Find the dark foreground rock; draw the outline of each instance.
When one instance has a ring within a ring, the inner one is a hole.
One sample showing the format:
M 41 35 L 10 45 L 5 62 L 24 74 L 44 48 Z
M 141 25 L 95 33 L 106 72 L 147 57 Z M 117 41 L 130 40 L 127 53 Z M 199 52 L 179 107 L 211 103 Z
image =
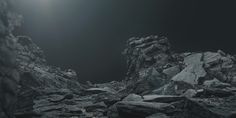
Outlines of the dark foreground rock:
M 16 46 L 15 37 L 12 33 L 12 31 L 16 26 L 20 25 L 20 16 L 14 12 L 12 7 L 11 6 L 11 0 L 0 0 L 0 118 L 14 118 L 14 115 L 15 107 L 17 99 L 18 83 L 20 78 L 19 75 L 16 63 L 16 51 L 15 53 Z

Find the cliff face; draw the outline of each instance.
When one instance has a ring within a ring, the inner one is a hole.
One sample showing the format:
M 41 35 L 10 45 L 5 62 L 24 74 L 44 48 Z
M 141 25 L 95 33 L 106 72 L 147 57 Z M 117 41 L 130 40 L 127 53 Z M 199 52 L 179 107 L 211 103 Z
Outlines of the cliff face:
M 16 101 L 17 93 L 19 78 L 19 74 L 17 69 L 16 60 L 16 54 L 15 50 L 16 46 L 16 42 L 14 41 L 14 37 L 11 33 L 15 26 L 19 25 L 20 17 L 11 10 L 10 1 L 11 0 L 0 0 L 0 117 L 3 118 L 10 118 L 14 117 L 14 110 Z

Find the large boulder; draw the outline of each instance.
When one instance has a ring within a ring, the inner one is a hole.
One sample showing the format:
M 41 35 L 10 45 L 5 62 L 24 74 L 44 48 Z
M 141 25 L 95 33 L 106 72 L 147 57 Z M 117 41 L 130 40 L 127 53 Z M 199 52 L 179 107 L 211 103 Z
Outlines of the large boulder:
M 139 79 L 135 80 L 130 80 L 125 89 L 120 92 L 123 93 L 134 93 L 138 94 L 143 95 L 150 93 L 151 93 L 152 90 L 159 88 L 166 84 L 169 81 L 163 73 L 159 72 L 154 68 L 146 68 L 148 69 L 141 70 L 139 73 Z
M 127 75 L 130 76 L 136 74 L 134 73 L 138 73 L 141 69 L 149 68 L 151 66 L 161 67 L 164 66 L 171 61 L 172 57 L 173 58 L 170 51 L 170 45 L 167 38 L 165 37 L 151 36 L 147 36 L 149 37 L 141 38 L 131 38 L 128 40 L 126 45 L 127 47 L 124 52 L 124 54 L 127 58 L 128 71 Z
M 180 83 L 185 83 L 190 85 L 194 87 L 196 85 L 201 84 L 199 83 L 203 80 L 200 80 L 205 78 L 207 74 L 203 67 L 203 65 L 201 62 L 199 63 L 189 65 L 183 70 L 175 76 L 172 78 L 172 82 L 173 81 L 177 83 L 179 82 Z

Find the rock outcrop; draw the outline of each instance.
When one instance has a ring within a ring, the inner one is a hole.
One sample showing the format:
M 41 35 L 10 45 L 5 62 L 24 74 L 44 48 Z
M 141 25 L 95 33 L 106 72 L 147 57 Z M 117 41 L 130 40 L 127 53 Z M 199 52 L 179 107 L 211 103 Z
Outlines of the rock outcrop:
M 118 93 L 123 96 L 127 96 L 132 101 L 127 101 L 126 98 L 121 102 L 114 104 L 109 110 L 116 113 L 109 112 L 109 116 L 120 118 L 127 117 L 138 117 L 143 118 L 147 117 L 174 118 L 230 118 L 235 117 L 235 100 L 236 96 L 235 75 L 235 57 L 225 53 L 220 50 L 216 52 L 201 52 L 193 53 L 195 52 L 181 53 L 173 53 L 170 48 L 167 37 L 150 36 L 145 38 L 132 38 L 127 41 L 127 48 L 124 53 L 127 57 L 128 71 L 126 81 L 126 87 Z M 165 109 L 164 111 L 156 110 L 155 104 L 164 104 L 167 106 L 172 106 L 171 109 Z M 147 104 L 154 105 L 148 110 Z M 138 99 L 140 94 L 142 100 Z M 132 93 L 139 94 L 134 96 L 135 95 Z
M 48 65 L 45 58 L 43 51 L 28 37 L 24 36 L 19 36 L 15 38 L 17 46 L 16 50 L 17 56 L 17 65 L 19 69 L 21 79 L 19 83 L 20 88 L 18 96 L 17 112 L 16 113 L 18 117 L 24 117 L 30 114 L 33 115 L 39 114 L 43 114 L 46 110 L 45 109 L 51 110 L 54 109 L 64 108 L 63 104 L 52 106 L 51 102 L 52 103 L 59 103 L 64 101 L 68 99 L 68 94 L 75 96 L 80 92 L 83 88 L 78 81 L 78 78 L 76 72 L 70 69 L 64 71 L 59 68 Z M 59 100 L 50 100 L 57 96 Z M 51 114 L 49 112 L 49 117 Z M 71 99 L 74 97 L 70 98 Z M 69 106 L 64 106 L 67 107 Z

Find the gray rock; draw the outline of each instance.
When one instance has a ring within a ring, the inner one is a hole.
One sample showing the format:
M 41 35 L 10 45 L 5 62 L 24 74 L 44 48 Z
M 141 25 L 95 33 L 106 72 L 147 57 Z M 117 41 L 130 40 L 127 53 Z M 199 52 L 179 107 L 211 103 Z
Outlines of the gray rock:
M 187 100 L 185 104 L 186 105 L 185 108 L 187 111 L 181 115 L 186 117 L 184 118 L 190 118 L 194 117 L 199 118 L 228 118 L 234 113 L 235 109 L 235 103 L 236 105 L 235 99 L 236 101 L 235 96 L 231 96 L 233 97 L 223 98 L 196 98 Z
M 132 82 L 132 81 L 127 85 L 126 90 L 126 92 L 127 90 L 129 95 L 129 93 L 133 93 L 143 95 L 148 94 L 153 90 L 161 87 L 168 81 L 163 74 L 158 72 L 155 68 L 149 68 L 145 70 L 140 72 L 139 75 L 140 76 L 139 80 L 135 81 Z
M 191 85 L 184 82 L 173 82 L 173 81 L 165 85 L 158 89 L 153 90 L 152 92 L 153 94 L 166 95 L 179 95 L 183 94 L 186 90 L 195 88 Z
M 234 96 L 234 93 L 230 90 L 225 89 L 211 88 L 205 88 L 207 89 L 202 89 L 198 90 L 196 96 L 199 97 L 227 97 Z
M 233 86 L 236 86 L 236 76 L 232 78 L 231 83 Z
M 113 94 L 105 92 L 106 93 L 100 93 L 94 96 L 93 97 L 94 101 L 99 102 L 103 102 L 109 107 L 119 101 L 121 101 L 121 96 L 118 94 Z
M 171 78 L 175 76 L 176 75 L 181 71 L 179 66 L 177 66 L 179 65 L 168 68 L 164 70 L 163 69 L 163 73 L 167 75 L 167 78 Z
M 107 116 L 110 118 L 121 118 L 117 109 L 116 104 L 115 104 L 110 107 L 109 108 L 107 112 Z
M 145 118 L 171 118 L 165 114 L 161 113 L 157 113 L 152 115 L 151 115 Z
M 181 96 L 183 96 L 189 98 L 195 97 L 197 94 L 197 90 L 192 89 L 188 89 L 188 90 L 184 92 Z
M 172 78 L 172 81 L 177 82 L 183 82 L 188 84 L 194 86 L 199 84 L 199 81 L 203 81 L 199 79 L 204 79 L 204 78 L 207 74 L 203 67 L 202 68 L 203 64 L 201 63 L 197 63 L 199 64 L 193 64 L 189 65 L 182 71 L 178 74 Z
M 95 103 L 95 104 L 84 107 L 86 110 L 86 111 L 90 112 L 98 109 L 103 109 L 107 108 L 107 105 L 103 102 L 98 102 L 100 103 Z
M 143 101 L 143 100 L 142 96 L 141 96 L 134 94 L 130 94 L 121 101 Z
M 211 65 L 219 63 L 221 58 L 222 58 L 221 54 L 219 53 L 209 52 L 205 52 L 204 54 L 204 58 L 203 59 L 204 63 L 208 66 L 212 66 Z
M 177 101 L 185 99 L 184 98 L 179 96 L 167 95 L 147 95 L 143 96 L 144 100 L 142 101 L 147 102 L 152 102 L 167 103 L 176 102 Z
M 194 53 L 184 58 L 184 62 L 187 66 L 190 65 L 197 65 L 201 64 L 201 62 L 203 55 L 202 53 Z
M 216 79 L 211 80 L 205 81 L 203 85 L 209 88 L 224 88 L 232 86 L 231 85 L 227 83 L 224 83 Z
M 105 88 L 90 88 L 85 90 L 86 93 L 89 94 L 96 94 L 106 92 L 113 94 L 117 92 L 116 91 L 108 87 L 103 87 Z
M 169 59 L 171 59 L 170 50 L 170 45 L 167 38 L 166 37 L 150 36 L 149 37 L 141 38 L 130 38 L 127 42 L 127 47 L 124 52 L 123 54 L 127 57 L 128 73 L 126 73 L 130 76 L 133 75 L 142 69 L 149 67 L 153 65 L 158 66 L 163 66 L 167 64 Z
M 146 117 L 152 114 L 157 113 L 169 113 L 173 112 L 174 108 L 175 107 L 171 105 L 166 103 L 162 103 L 148 102 L 144 102 L 128 101 L 121 101 L 123 102 L 118 102 L 116 105 L 118 111 L 120 116 L 125 118 L 132 117 L 138 117 L 136 118 Z

